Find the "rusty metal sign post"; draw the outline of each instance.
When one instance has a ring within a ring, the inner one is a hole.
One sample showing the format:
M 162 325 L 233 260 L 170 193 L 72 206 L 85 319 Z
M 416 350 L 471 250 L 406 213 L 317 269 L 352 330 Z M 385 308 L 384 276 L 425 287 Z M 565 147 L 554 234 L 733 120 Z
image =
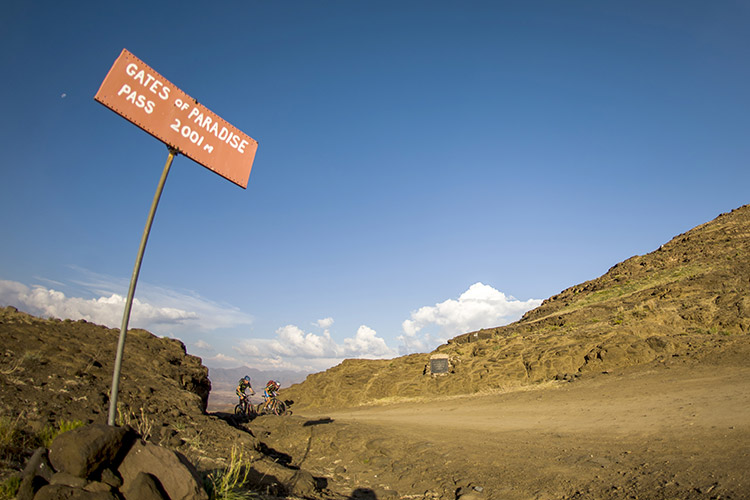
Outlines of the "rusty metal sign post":
M 124 48 L 107 75 L 94 99 L 166 144 L 169 152 L 151 207 L 141 240 L 131 280 L 120 330 L 111 390 L 108 425 L 115 426 L 120 377 L 126 336 L 137 281 L 147 241 L 158 204 L 174 157 L 181 153 L 241 187 L 246 188 L 257 148 L 257 142 L 197 102 Z

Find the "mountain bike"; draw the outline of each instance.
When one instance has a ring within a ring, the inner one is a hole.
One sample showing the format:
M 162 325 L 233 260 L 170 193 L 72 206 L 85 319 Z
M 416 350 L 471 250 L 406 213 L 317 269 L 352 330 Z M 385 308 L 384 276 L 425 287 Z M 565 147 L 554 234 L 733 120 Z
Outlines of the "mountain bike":
M 258 415 L 269 414 L 280 415 L 278 416 L 287 415 L 291 415 L 292 411 L 290 410 L 285 402 L 275 397 L 271 397 L 268 401 L 259 404 L 255 407 L 255 411 Z
M 238 417 L 245 418 L 251 418 L 257 415 L 256 407 L 250 402 L 249 397 L 245 395 L 240 402 L 240 403 L 235 406 L 234 414 Z

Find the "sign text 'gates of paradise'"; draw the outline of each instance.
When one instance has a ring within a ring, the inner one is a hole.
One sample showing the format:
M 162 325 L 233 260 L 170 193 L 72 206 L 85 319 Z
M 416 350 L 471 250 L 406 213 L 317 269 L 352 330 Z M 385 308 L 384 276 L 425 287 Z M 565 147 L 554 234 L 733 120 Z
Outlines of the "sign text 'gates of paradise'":
M 94 99 L 141 128 L 180 153 L 240 186 L 246 188 L 257 148 L 257 142 L 212 112 L 182 91 L 124 48 L 110 70 Z
M 117 402 L 124 347 L 135 290 L 143 256 L 155 213 L 173 158 L 179 152 L 241 187 L 246 188 L 257 148 L 257 142 L 197 102 L 124 48 L 93 98 L 166 144 L 170 152 L 162 173 L 141 240 L 125 305 L 117 348 L 109 405 L 108 425 L 114 426 L 117 412 Z

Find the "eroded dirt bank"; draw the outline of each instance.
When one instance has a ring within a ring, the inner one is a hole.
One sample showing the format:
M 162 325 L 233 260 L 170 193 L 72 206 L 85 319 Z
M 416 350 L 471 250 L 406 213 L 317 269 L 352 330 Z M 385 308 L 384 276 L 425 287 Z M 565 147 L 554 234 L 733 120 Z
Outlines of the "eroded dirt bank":
M 330 479 L 329 487 L 343 496 L 358 490 L 371 491 L 369 498 L 457 498 L 456 491 L 472 493 L 464 498 L 531 499 L 583 498 L 648 499 L 697 498 L 750 498 L 750 368 L 742 363 L 705 364 L 679 360 L 587 376 L 572 383 L 547 384 L 527 391 L 307 414 L 284 420 L 263 418 L 252 424 L 262 441 L 282 459 Z

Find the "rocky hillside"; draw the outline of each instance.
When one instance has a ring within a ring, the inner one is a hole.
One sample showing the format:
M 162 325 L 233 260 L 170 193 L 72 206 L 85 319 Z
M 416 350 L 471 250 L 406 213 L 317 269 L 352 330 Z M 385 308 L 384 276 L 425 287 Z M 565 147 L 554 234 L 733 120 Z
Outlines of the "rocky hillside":
M 45 445 L 43 437 L 51 430 L 71 424 L 106 424 L 109 406 L 109 393 L 119 330 L 80 321 L 37 318 L 11 307 L 0 308 L 0 498 L 5 498 L 3 484 L 24 469 L 36 448 Z M 130 330 L 126 341 L 118 402 L 117 426 L 131 426 L 150 445 L 172 450 L 187 458 L 203 474 L 226 468 L 234 447 L 239 448 L 250 467 L 248 488 L 271 494 L 267 498 L 291 492 L 306 498 L 317 497 L 315 479 L 298 467 L 291 468 L 278 464 L 276 456 L 270 456 L 248 428 L 228 415 L 205 413 L 211 387 L 207 369 L 198 357 L 188 355 L 183 344 L 178 340 L 158 337 L 144 330 Z
M 709 362 L 712 355 L 731 355 L 746 349 L 750 331 L 750 208 L 748 204 L 678 236 L 647 255 L 633 257 L 613 267 L 601 277 L 569 288 L 554 296 L 513 324 L 460 335 L 429 354 L 416 354 L 391 360 L 347 360 L 325 372 L 311 375 L 304 382 L 283 391 L 283 396 L 294 400 L 299 408 L 345 407 L 371 403 L 497 391 L 552 380 L 575 380 L 585 374 L 683 356 L 701 356 Z M 446 375 L 431 375 L 430 356 L 436 354 L 447 357 L 451 372 Z
M 84 320 L 76 321 L 38 318 L 19 311 L 12 307 L 0 308 L 0 328 L 2 343 L 0 362 L 5 390 L 0 391 L 0 406 L 22 410 L 25 420 L 33 427 L 43 425 L 51 418 L 72 420 L 93 421 L 106 418 L 114 359 L 114 349 L 120 331 L 89 323 Z M 139 413 L 144 401 L 149 401 L 144 411 L 158 422 L 168 421 L 182 415 L 201 413 L 205 410 L 211 386 L 206 369 L 199 358 L 186 354 L 184 345 L 179 340 L 157 337 L 144 330 L 129 330 L 124 356 L 119 399 L 123 411 Z

